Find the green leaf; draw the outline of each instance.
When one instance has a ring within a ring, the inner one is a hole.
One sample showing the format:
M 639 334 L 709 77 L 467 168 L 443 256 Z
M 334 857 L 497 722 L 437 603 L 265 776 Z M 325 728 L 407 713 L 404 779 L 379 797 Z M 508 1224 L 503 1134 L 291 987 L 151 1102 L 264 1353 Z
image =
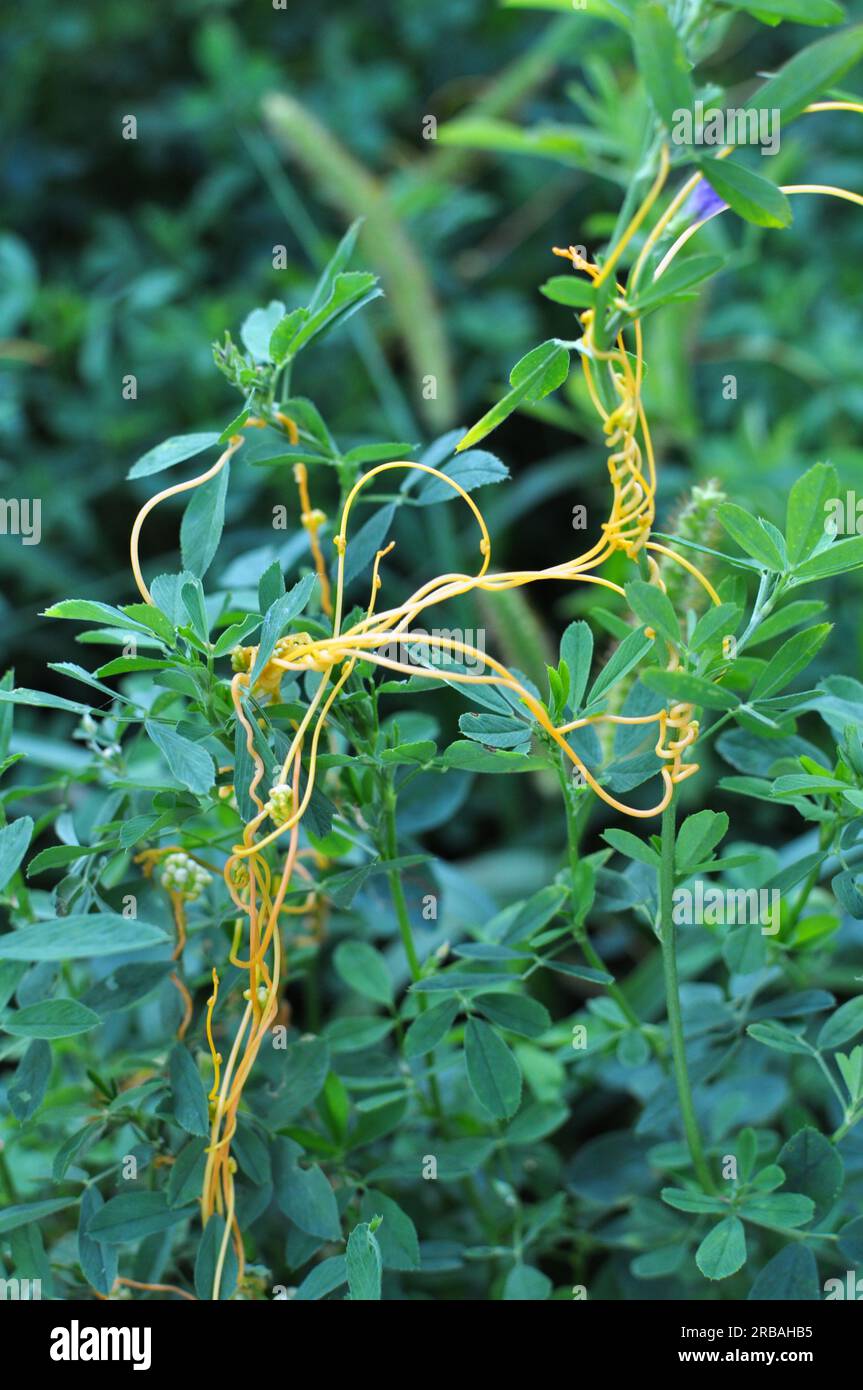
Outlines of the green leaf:
M 523 1108 L 506 1129 L 506 1142 L 513 1145 L 534 1144 L 547 1137 L 568 1122 L 570 1115 L 568 1107 L 563 1103 L 557 1104 L 552 1101 L 532 1103 Z
M 341 238 L 332 255 L 320 275 L 308 307 L 313 313 L 328 299 L 336 276 L 345 269 L 353 253 L 364 219 L 361 217 L 354 220 Z
M 543 1301 L 548 1299 L 553 1287 L 551 1280 L 539 1270 L 534 1267 L 518 1263 L 510 1271 L 505 1281 L 502 1297 L 503 1301 Z
M 734 163 L 730 160 L 704 157 L 698 161 L 701 171 L 715 191 L 733 210 L 746 220 L 759 226 L 774 228 L 786 228 L 792 223 L 792 211 L 788 198 L 774 183 L 744 166 Z
M 284 350 L 284 361 L 292 358 L 313 338 L 336 325 L 344 322 L 361 308 L 382 295 L 382 291 L 377 285 L 377 277 L 371 272 L 354 271 L 341 273 L 335 277 L 329 297 L 320 307 L 309 315 Z
M 471 739 L 487 747 L 496 748 L 523 748 L 531 735 L 531 727 L 525 721 L 510 715 L 500 715 L 471 711 L 459 717 L 459 731 Z
M 795 634 L 784 643 L 769 661 L 754 685 L 750 699 L 754 701 L 774 694 L 783 688 L 811 662 L 826 640 L 832 630 L 832 624 L 824 623 Z
M 0 1236 L 34 1222 L 40 1222 L 54 1214 L 75 1205 L 78 1200 L 77 1196 L 58 1198 L 9 1206 L 0 1212 Z
M 586 966 L 576 965 L 554 959 L 542 959 L 542 967 L 573 978 L 599 984 L 614 984 L 614 978 L 611 974 L 605 971 Z
M 787 502 L 785 531 L 787 552 L 789 565 L 793 568 L 810 555 L 824 535 L 825 505 L 829 499 L 838 495 L 838 480 L 835 468 L 830 464 L 818 463 L 809 469 L 792 485 Z
M 476 995 L 472 1002 L 475 1007 L 500 1028 L 530 1038 L 539 1037 L 551 1027 L 551 1019 L 547 1009 L 538 1001 L 526 995 L 501 992 Z
M 331 1256 L 315 1265 L 296 1290 L 293 1301 L 318 1301 L 347 1281 L 347 1273 L 345 1256 Z
M 384 1268 L 406 1271 L 420 1268 L 421 1260 L 417 1233 L 413 1222 L 397 1203 L 380 1191 L 368 1188 L 363 1195 L 361 1206 L 361 1216 L 367 1221 L 372 1221 L 377 1214 L 384 1218 L 376 1234 Z
M 591 667 L 593 654 L 593 635 L 590 627 L 586 621 L 577 621 L 570 624 L 564 631 L 560 645 L 560 659 L 566 662 L 570 676 L 570 686 L 568 696 L 568 703 L 573 712 L 580 710 Z
M 775 543 L 760 521 L 742 508 L 732 503 L 726 503 L 719 506 L 718 515 L 721 522 L 727 532 L 747 554 L 753 557 L 758 563 L 771 572 L 782 573 L 785 569 L 785 562 Z
M 174 778 L 196 795 L 205 795 L 215 784 L 215 768 L 212 757 L 205 748 L 182 735 L 169 726 L 147 721 L 145 725 L 147 734 L 163 755 Z
M 368 943 L 360 941 L 345 941 L 337 947 L 334 957 L 335 970 L 349 987 L 375 1002 L 388 1006 L 393 1003 L 393 986 L 389 971 L 383 956 Z
M 554 159 L 575 168 L 592 169 L 598 162 L 594 153 L 596 143 L 591 132 L 582 127 L 553 121 L 538 121 L 527 127 L 512 121 L 479 114 L 467 114 L 448 121 L 439 127 L 438 138 L 441 144 L 463 148 Z M 605 0 L 590 0 L 592 10 Z M 551 0 L 544 0 L 544 6 L 551 7 Z M 564 0 L 557 0 L 562 8 Z
M 206 1151 L 208 1139 L 198 1138 L 189 1140 L 180 1150 L 171 1166 L 167 1189 L 167 1199 L 170 1207 L 180 1207 L 195 1201 L 200 1194 L 204 1177 L 207 1158 Z
M 641 680 L 646 687 L 670 699 L 687 702 L 709 709 L 728 711 L 736 709 L 740 703 L 739 697 L 731 691 L 707 679 L 679 670 L 672 671 L 656 668 L 649 668 L 642 673 Z
M 348 1239 L 345 1259 L 351 1301 L 378 1301 L 381 1297 L 382 1259 L 380 1247 L 369 1223 L 361 1223 L 352 1230 Z
M 691 109 L 694 101 L 694 92 L 689 65 L 681 41 L 664 8 L 652 1 L 638 5 L 633 28 L 633 41 L 637 65 L 648 93 L 660 118 L 669 129 L 673 126 L 677 111 Z
M 830 88 L 863 57 L 863 25 L 855 25 L 822 39 L 798 52 L 784 65 L 776 75 L 754 91 L 746 105 L 748 110 L 779 109 L 783 124 L 789 122 L 803 111 L 805 107 Z
M 408 764 L 422 764 L 429 763 L 435 756 L 437 749 L 436 744 L 430 740 L 400 744 L 393 748 L 383 750 L 379 756 L 381 763 L 386 765 L 397 766 Z
M 172 437 L 155 447 L 139 458 L 126 476 L 131 479 L 153 475 L 191 458 L 220 442 L 219 432 L 206 432 Z
M 783 1146 L 775 1160 L 785 1174 L 786 1185 L 793 1191 L 801 1193 L 815 1202 L 816 1216 L 823 1217 L 832 1206 L 842 1189 L 844 1178 L 843 1162 L 832 1143 L 813 1127 L 807 1126 L 797 1131 Z
M 518 361 L 510 373 L 511 390 L 466 433 L 457 446 L 457 452 L 461 452 L 480 442 L 521 404 L 537 402 L 563 384 L 569 374 L 570 358 L 568 349 L 556 338 L 541 344 Z
M 797 565 L 794 574 L 795 583 L 810 582 L 831 577 L 860 567 L 863 563 L 863 536 L 852 536 L 836 541 L 821 553 L 811 556 Z
M 348 909 L 375 866 L 375 861 L 369 861 L 355 867 L 330 876 L 323 880 L 322 889 L 333 904 L 343 909 Z
M 27 868 L 27 877 L 31 878 L 43 872 L 52 868 L 65 866 L 96 854 L 103 853 L 108 846 L 104 845 L 87 846 L 73 845 L 58 845 L 49 847 L 38 854 L 31 860 Z
M 35 924 L 0 936 L 0 960 L 44 961 L 78 959 L 130 952 L 164 944 L 170 937 L 160 929 L 137 920 L 112 913 L 76 914 Z
M 34 823 L 30 817 L 24 816 L 0 829 L 0 890 L 4 889 L 18 869 L 29 845 L 32 836 Z
M 821 1301 L 821 1291 L 816 1260 L 812 1249 L 801 1243 L 790 1243 L 772 1257 L 762 1269 L 753 1284 L 748 1297 L 749 1301 Z
M 652 639 L 645 637 L 642 631 L 636 630 L 624 639 L 615 650 L 591 687 L 584 706 L 585 710 L 590 710 L 620 680 L 629 673 L 653 645 Z
M 680 645 L 680 629 L 678 620 L 671 602 L 658 586 L 639 580 L 628 582 L 624 587 L 627 600 L 640 621 L 654 629 L 674 645 Z
M 492 930 L 491 935 L 507 945 L 529 942 L 560 911 L 567 896 L 567 890 L 564 885 L 551 883 L 543 887 L 526 900 L 513 904 L 493 921 L 503 923 L 503 929 L 499 935 Z
M 35 1114 L 43 1101 L 51 1073 L 52 1059 L 51 1049 L 46 1041 L 38 1039 L 30 1044 L 20 1061 L 13 1077 L 7 1085 L 7 1100 L 12 1111 L 19 1123 L 24 1124 Z
M 729 818 L 725 812 L 717 813 L 707 809 L 686 817 L 678 830 L 675 851 L 675 861 L 679 875 L 685 875 L 695 866 L 705 860 L 724 837 L 728 830 Z
M 182 562 L 185 569 L 201 578 L 206 574 L 218 549 L 224 525 L 225 504 L 230 473 L 230 462 L 222 468 L 218 474 L 193 492 L 184 512 L 180 533 Z
M 62 1182 L 72 1162 L 79 1159 L 103 1136 L 104 1126 L 99 1123 L 85 1123 L 76 1131 L 69 1135 L 56 1152 L 52 1165 L 52 1177 L 54 1182 Z
M 630 305 L 640 318 L 666 303 L 691 298 L 695 288 L 722 269 L 726 263 L 724 257 L 712 255 L 694 255 L 673 263 L 660 277 L 637 292 Z
M 824 1051 L 833 1050 L 843 1046 L 863 1030 L 863 994 L 843 1004 L 826 1020 L 819 1032 L 817 1040 L 817 1049 Z
M 153 962 L 119 966 L 108 974 L 100 977 L 84 995 L 81 1001 L 101 1015 L 122 1011 L 134 1005 L 158 988 L 172 968 L 172 962 Z
M 863 1094 L 863 1046 L 858 1045 L 848 1054 L 838 1052 L 835 1058 L 836 1063 L 844 1080 L 854 1107 Z
M 824 611 L 826 605 L 820 600 L 795 600 L 768 617 L 755 631 L 749 645 L 754 647 L 772 639 L 793 627 L 797 626 Z
M 207 644 L 209 635 L 209 623 L 202 583 L 198 577 L 183 571 L 179 577 L 180 596 L 184 613 L 191 622 L 193 632 L 202 644 Z M 186 620 L 181 615 L 178 625 Z
M 212 1300 L 217 1267 L 221 1249 L 225 1237 L 226 1225 L 224 1218 L 218 1213 L 213 1213 L 208 1220 L 199 1240 L 194 1269 L 194 1282 L 198 1298 L 203 1301 Z M 226 1253 L 219 1283 L 218 1300 L 225 1300 L 230 1298 L 236 1287 L 238 1268 L 237 1258 L 232 1238 L 229 1233 L 226 1245 Z
M 334 1192 L 322 1170 L 316 1164 L 302 1170 L 296 1161 L 279 1162 L 276 1158 L 274 1172 L 274 1182 L 276 1199 L 282 1211 L 302 1231 L 325 1240 L 340 1239 L 341 1229 L 338 1208 Z
M 759 19 L 766 18 L 773 18 L 816 26 L 842 23 L 845 17 L 842 7 L 833 0 L 722 0 L 723 5 L 727 8 L 744 11 Z
M 747 1196 L 743 1201 L 740 1208 L 741 1214 L 745 1219 L 760 1225 L 793 1228 L 801 1226 L 812 1220 L 815 1208 L 811 1199 L 801 1194 L 790 1192 L 777 1192 L 759 1196 Z
M 702 1241 L 697 1249 L 695 1257 L 699 1269 L 706 1278 L 716 1281 L 726 1278 L 737 1272 L 746 1261 L 746 1240 L 743 1224 L 736 1216 L 728 1216 L 714 1227 Z
M 94 1239 L 110 1245 L 134 1242 L 169 1229 L 181 1221 L 197 1215 L 197 1207 L 172 1208 L 168 1206 L 164 1192 L 141 1191 L 126 1193 L 112 1198 L 93 1216 L 87 1233 Z
M 594 304 L 596 296 L 592 283 L 586 279 L 571 274 L 551 277 L 540 288 L 540 292 L 551 301 L 569 307 L 578 308 L 589 307 Z
M 309 317 L 308 309 L 304 307 L 298 307 L 283 316 L 276 325 L 271 334 L 268 346 L 268 355 L 273 362 L 280 366 L 287 362 L 293 340 Z
M 75 1000 L 69 999 L 51 999 L 25 1006 L 0 1023 L 2 1030 L 15 1036 L 49 1040 L 77 1035 L 99 1026 L 101 1021 L 98 1015 Z
M 730 972 L 742 975 L 751 974 L 763 968 L 766 962 L 766 944 L 762 934 L 753 930 L 752 925 L 746 925 L 730 930 L 724 939 L 722 949 L 723 958 Z
M 326 1026 L 326 1039 L 334 1055 L 359 1051 L 376 1045 L 391 1032 L 394 1025 L 392 1020 L 373 1017 L 335 1019 Z
M 78 1258 L 86 1281 L 106 1298 L 112 1291 L 118 1274 L 118 1252 L 112 1247 L 94 1239 L 89 1233 L 90 1224 L 95 1216 L 104 1206 L 104 1201 L 98 1188 L 94 1185 L 87 1185 L 82 1193 L 78 1231 Z
M 68 700 L 63 697 L 51 695 L 44 692 L 23 688 L 17 688 L 10 690 L 0 690 L 0 704 L 21 705 L 37 708 L 43 708 L 54 709 L 81 715 L 90 713 L 92 707 L 81 702 Z
M 345 556 L 344 573 L 344 584 L 348 585 L 372 564 L 377 552 L 383 548 L 396 513 L 396 503 L 391 503 L 373 512 L 350 540 Z
M 480 746 L 471 740 L 459 740 L 448 746 L 442 757 L 442 765 L 446 768 L 455 768 L 476 773 L 502 773 L 539 771 L 549 766 L 544 758 L 505 750 L 492 751 Z
M 661 862 L 656 850 L 631 832 L 614 828 L 603 832 L 602 838 L 616 850 L 629 858 L 645 864 L 651 868 L 658 868 Z
M 847 1259 L 852 1266 L 856 1267 L 863 1263 L 863 1216 L 855 1218 L 843 1226 L 838 1233 L 838 1248 L 843 1257 Z
M 750 1024 L 746 1030 L 749 1036 L 763 1045 L 778 1051 L 793 1054 L 811 1056 L 812 1050 L 809 1045 L 790 1029 L 778 1022 Z
M 674 1209 L 693 1214 L 717 1214 L 727 1211 L 727 1203 L 720 1199 L 696 1190 L 672 1188 L 662 1188 L 661 1193 L 662 1199 Z
M 733 634 L 738 626 L 742 609 L 736 604 L 721 604 L 712 607 L 699 619 L 692 633 L 689 644 L 692 651 L 698 653 L 719 637 Z
M 306 576 L 273 603 L 265 614 L 257 652 L 251 675 L 252 685 L 272 656 L 277 640 L 283 633 L 288 624 L 305 609 L 317 582 L 316 576 L 311 574 Z
M 469 1083 L 477 1099 L 486 1110 L 497 1119 L 509 1119 L 516 1113 L 520 1102 L 522 1082 L 520 1069 L 512 1053 L 492 1027 L 472 1017 L 465 1028 L 465 1058 Z
M 258 600 L 261 613 L 265 613 L 287 591 L 280 561 L 276 558 L 266 569 L 259 580 L 258 589 Z
M 209 1131 L 209 1119 L 207 1097 L 204 1085 L 190 1053 L 183 1045 L 178 1043 L 171 1051 L 169 1058 L 169 1072 L 172 1095 L 172 1106 L 174 1117 L 179 1125 L 188 1133 L 194 1136 L 206 1136 Z
M 98 601 L 81 599 L 65 599 L 53 605 L 45 610 L 43 616 L 70 620 L 96 622 L 104 626 L 116 627 L 127 632 L 149 633 L 149 628 L 119 608 Z
M 486 451 L 473 449 L 458 455 L 440 467 L 439 471 L 459 484 L 462 489 L 469 493 L 482 486 L 501 483 L 509 478 L 509 470 L 496 456 Z M 421 475 L 421 480 L 414 496 L 415 504 L 422 506 L 457 499 L 458 495 L 454 489 L 432 475 Z
M 407 1060 L 426 1055 L 441 1043 L 450 1029 L 459 1011 L 459 1000 L 447 999 L 420 1014 L 410 1026 L 405 1036 L 404 1055 Z
M 285 313 L 285 307 L 282 302 L 273 300 L 265 308 L 257 307 L 247 315 L 240 329 L 240 335 L 243 345 L 254 360 L 263 364 L 270 360 L 270 343 L 272 335 Z
M 505 947 L 497 941 L 465 941 L 453 948 L 454 954 L 462 956 L 468 960 L 502 960 L 509 963 L 515 960 L 522 965 L 526 965 L 530 957 L 523 951 L 517 951 L 512 947 Z
M 390 441 L 374 444 L 360 445 L 348 450 L 343 456 L 345 462 L 362 465 L 398 460 L 403 460 L 415 452 L 418 445 L 409 441 Z M 406 476 L 406 481 L 410 480 L 412 476 L 409 472 Z M 457 435 L 461 432 L 453 432 Z

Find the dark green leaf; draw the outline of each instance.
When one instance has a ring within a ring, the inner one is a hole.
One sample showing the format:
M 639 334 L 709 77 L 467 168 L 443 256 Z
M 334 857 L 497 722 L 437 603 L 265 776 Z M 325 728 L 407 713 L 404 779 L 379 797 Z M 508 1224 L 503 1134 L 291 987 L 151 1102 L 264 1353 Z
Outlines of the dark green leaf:
M 467 1024 L 465 1032 L 465 1058 L 470 1085 L 481 1105 L 497 1119 L 509 1119 L 515 1114 L 520 1102 L 522 1081 L 520 1069 L 513 1055 L 492 1027 L 472 1017 Z

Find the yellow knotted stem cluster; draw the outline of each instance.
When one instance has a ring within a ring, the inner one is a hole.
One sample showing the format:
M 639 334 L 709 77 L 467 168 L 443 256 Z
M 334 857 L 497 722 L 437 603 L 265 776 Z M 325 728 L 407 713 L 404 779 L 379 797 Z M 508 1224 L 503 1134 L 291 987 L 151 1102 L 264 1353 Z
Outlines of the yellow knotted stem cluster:
M 345 499 L 334 544 L 337 552 L 335 594 L 331 595 L 318 535 L 324 517 L 311 507 L 305 466 L 296 468 L 303 524 L 309 536 L 325 614 L 332 615 L 332 634 L 318 639 L 303 631 L 283 637 L 254 687 L 275 698 L 284 672 L 317 672 L 321 678 L 292 739 L 276 789 L 278 804 L 260 791 L 265 772 L 242 696 L 248 691 L 257 648 L 243 649 L 231 685 L 232 701 L 254 771 L 247 792 L 256 809 L 223 869 L 224 880 L 238 913 L 230 962 L 248 973 L 247 1003 L 226 1063 L 216 1048 L 212 1027 L 220 982 L 214 969 L 205 1027 L 214 1065 L 210 1137 L 202 1197 L 203 1223 L 217 1211 L 226 1223 L 216 1263 L 213 1297 L 218 1298 L 229 1241 L 233 1239 L 242 1278 L 243 1244 L 235 1213 L 234 1162 L 230 1151 L 245 1082 L 278 1011 L 282 966 L 281 913 L 308 911 L 309 902 L 286 909 L 284 900 L 299 861 L 299 828 L 314 790 L 320 738 L 333 705 L 358 661 L 413 676 L 418 667 L 390 656 L 383 649 L 413 641 L 451 659 L 445 670 L 423 665 L 422 675 L 456 684 L 492 685 L 515 696 L 597 796 L 621 814 L 642 819 L 654 818 L 668 805 L 676 786 L 699 770 L 689 759 L 700 730 L 691 705 L 681 702 L 644 717 L 597 713 L 556 725 L 543 703 L 501 662 L 459 639 L 413 631 L 413 623 L 430 608 L 474 591 L 493 593 L 545 581 L 582 582 L 602 586 L 623 595 L 622 587 L 596 572 L 617 552 L 636 562 L 643 555 L 652 582 L 665 588 L 656 555 L 681 566 L 701 583 L 714 605 L 720 603 L 715 589 L 691 562 L 650 538 L 655 515 L 656 462 L 642 397 L 644 371 L 643 334 L 634 305 L 636 291 L 649 254 L 702 177 L 697 173 L 680 188 L 646 237 L 624 287 L 617 285 L 614 303 L 626 325 L 609 348 L 599 347 L 594 309 L 582 312 L 581 362 L 586 386 L 604 429 L 612 502 L 599 539 L 586 553 L 543 569 L 491 573 L 491 540 L 482 513 L 469 493 L 454 479 L 434 467 L 409 460 L 380 463 L 358 479 Z M 472 513 L 478 527 L 480 563 L 474 574 L 448 573 L 427 581 L 401 604 L 376 613 L 380 565 L 393 543 L 376 553 L 366 617 L 342 630 L 349 519 L 358 496 L 374 479 L 396 471 L 422 472 L 455 491 Z M 615 799 L 590 772 L 566 739 L 572 731 L 604 721 L 620 725 L 654 725 L 663 791 L 658 803 L 647 809 L 628 806 Z M 554 249 L 600 289 L 660 197 L 669 173 L 668 150 L 662 149 L 656 179 L 638 210 L 600 266 L 582 258 L 574 248 Z M 199 486 L 216 475 L 243 441 L 237 434 L 214 465 L 201 476 L 163 491 L 146 503 L 135 521 L 131 541 L 132 568 L 142 598 L 153 603 L 140 571 L 138 548 L 142 522 L 160 501 Z M 783 191 L 825 193 L 863 204 L 861 195 L 821 185 L 798 185 Z M 684 230 L 653 274 L 658 278 L 702 221 Z M 287 848 L 280 874 L 272 872 L 264 852 L 286 838 Z M 809 110 L 863 110 L 856 102 L 824 102 Z M 294 422 L 282 414 L 276 418 L 294 443 L 299 438 Z M 184 908 L 173 893 L 179 939 L 185 932 Z M 677 667 L 678 653 L 668 645 L 668 670 Z M 484 673 L 465 672 L 462 657 Z M 248 930 L 248 958 L 238 953 Z M 605 390 L 598 389 L 598 373 L 605 373 Z

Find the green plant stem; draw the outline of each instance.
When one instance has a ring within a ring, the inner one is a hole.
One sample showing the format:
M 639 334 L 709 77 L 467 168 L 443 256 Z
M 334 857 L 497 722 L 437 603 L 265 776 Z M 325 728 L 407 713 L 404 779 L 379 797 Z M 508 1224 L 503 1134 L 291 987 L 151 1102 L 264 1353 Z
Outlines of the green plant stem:
M 585 925 L 577 920 L 577 906 L 574 902 L 574 891 L 579 860 L 579 847 L 584 825 L 590 808 L 590 798 L 585 794 L 577 811 L 573 806 L 571 790 L 566 770 L 560 764 L 558 772 L 564 803 L 567 830 L 568 854 L 573 896 L 573 933 L 587 960 L 592 967 L 605 973 L 610 973 L 600 955 L 590 941 Z M 642 1024 L 622 990 L 615 982 L 607 986 L 608 991 L 632 1027 L 642 1031 Z M 655 1041 L 649 1038 L 651 1045 L 655 1047 Z
M 17 1190 L 15 1185 L 2 1141 L 0 1141 L 0 1176 L 7 1190 L 10 1202 L 15 1205 L 19 1200 Z
M 863 1109 L 857 1109 L 846 1115 L 844 1122 L 838 1127 L 831 1137 L 832 1143 L 837 1144 L 863 1119 Z
M 796 902 L 791 912 L 788 927 L 789 931 L 797 925 L 811 894 L 819 883 L 824 863 L 817 863 L 806 877 Z M 819 850 L 825 850 L 829 852 L 836 832 L 836 821 L 831 821 L 819 828 Z
M 390 870 L 387 875 L 392 900 L 411 975 L 414 982 L 420 980 L 422 972 L 414 941 L 405 895 L 398 870 Z M 385 791 L 383 817 L 386 852 L 388 859 L 397 859 L 398 853 L 395 810 L 397 797 L 389 786 Z
M 391 870 L 387 876 L 392 900 L 411 975 L 414 983 L 422 977 L 422 969 L 416 949 L 405 896 L 398 870 Z M 396 794 L 389 784 L 384 791 L 384 829 L 387 858 L 394 859 L 398 857 L 398 846 L 396 822 Z M 428 1077 L 430 1094 L 434 1111 L 439 1121 L 444 1125 L 444 1111 L 437 1078 L 430 1067 Z M 419 1008 L 422 1013 L 427 1008 L 425 997 L 419 995 Z
M 659 902 L 662 957 L 672 1058 L 685 1137 L 697 1178 L 705 1193 L 714 1193 L 716 1189 L 707 1163 L 694 1105 L 686 1058 L 680 999 L 676 946 L 676 928 L 673 918 L 673 895 L 675 884 L 674 856 L 676 832 L 676 809 L 673 797 L 662 816 L 661 843 L 661 859 L 659 875 Z

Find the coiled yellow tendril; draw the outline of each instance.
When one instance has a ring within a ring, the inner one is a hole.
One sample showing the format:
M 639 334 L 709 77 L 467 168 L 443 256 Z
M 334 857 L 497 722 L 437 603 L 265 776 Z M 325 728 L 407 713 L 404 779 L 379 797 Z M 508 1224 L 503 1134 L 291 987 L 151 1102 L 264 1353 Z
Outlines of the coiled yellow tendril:
M 594 572 L 619 551 L 635 562 L 643 550 L 652 582 L 665 589 L 655 554 L 680 565 L 702 585 L 714 605 L 721 602 L 714 588 L 693 563 L 650 538 L 655 515 L 656 462 L 642 397 L 644 366 L 642 325 L 633 311 L 625 327 L 633 336 L 629 349 L 622 330 L 609 350 L 597 346 L 594 309 L 582 312 L 581 364 L 587 389 L 604 430 L 613 502 L 599 540 L 583 555 L 543 569 L 490 573 L 491 541 L 481 510 L 460 483 L 435 468 L 410 460 L 381 463 L 358 479 L 345 500 L 334 544 L 338 555 L 334 602 L 317 536 L 324 517 L 312 509 L 305 467 L 296 468 L 303 525 L 308 532 L 325 614 L 333 615 L 332 636 L 314 639 L 304 631 L 286 636 L 254 685 L 275 697 L 283 672 L 319 672 L 321 679 L 293 735 L 279 781 L 290 785 L 291 808 L 274 828 L 258 835 L 271 810 L 256 791 L 266 773 L 241 696 L 249 687 L 257 648 L 248 648 L 248 670 L 236 673 L 231 684 L 232 701 L 254 769 L 247 793 L 257 808 L 223 869 L 227 889 L 238 911 L 230 962 L 250 975 L 247 1003 L 224 1068 L 212 1034 L 219 976 L 213 970 L 213 991 L 207 1003 L 206 1032 L 214 1069 L 210 1139 L 201 1202 L 204 1225 L 216 1211 L 226 1220 L 213 1282 L 213 1299 L 219 1296 L 229 1240 L 233 1240 L 242 1280 L 245 1254 L 235 1212 L 234 1163 L 230 1151 L 243 1090 L 260 1047 L 277 1014 L 282 964 L 281 913 L 306 910 L 314 895 L 297 909 L 283 904 L 298 860 L 299 828 L 314 789 L 319 742 L 330 710 L 358 661 L 414 676 L 418 669 L 379 651 L 399 638 L 483 666 L 484 675 L 423 666 L 423 675 L 456 684 L 485 684 L 513 692 L 598 797 L 619 813 L 644 820 L 663 812 L 678 785 L 699 771 L 690 757 L 700 730 L 691 705 L 680 701 L 647 716 L 626 716 L 600 712 L 556 726 L 544 705 L 502 663 L 461 640 L 412 631 L 413 622 L 430 607 L 476 590 L 493 593 L 550 580 L 592 583 L 624 595 L 622 587 Z M 393 543 L 376 553 L 367 616 L 342 631 L 348 523 L 357 496 L 374 479 L 397 469 L 428 474 L 459 494 L 477 521 L 481 562 L 476 574 L 449 573 L 425 582 L 402 604 L 375 614 L 380 564 Z M 656 725 L 655 751 L 661 762 L 662 797 L 649 809 L 627 806 L 608 793 L 573 750 L 565 735 L 602 720 L 621 725 Z M 575 248 L 553 248 L 598 287 L 604 283 L 662 193 L 669 173 L 668 149 L 663 146 L 656 181 L 601 266 L 582 258 Z M 131 533 L 131 564 L 143 601 L 154 602 L 142 578 L 138 549 L 143 521 L 160 501 L 200 486 L 218 474 L 244 440 L 236 434 L 213 466 L 197 477 L 159 492 L 140 509 Z M 703 177 L 697 173 L 682 185 L 646 237 L 616 304 L 626 312 L 651 251 Z M 785 194 L 820 193 L 863 205 L 863 196 L 830 185 L 786 185 Z M 288 835 L 288 847 L 277 886 L 262 852 Z M 678 237 L 653 273 L 657 280 L 703 223 L 694 222 Z M 811 104 L 806 113 L 841 110 L 863 113 L 863 105 L 843 100 Z M 593 373 L 605 370 L 613 408 L 604 407 Z M 298 438 L 296 425 L 288 416 L 275 416 L 294 444 Z M 248 959 L 238 957 L 244 919 L 248 924 Z M 300 794 L 300 768 L 308 744 L 305 789 Z M 670 646 L 668 670 L 676 669 L 678 656 Z M 246 427 L 267 423 L 253 418 Z

